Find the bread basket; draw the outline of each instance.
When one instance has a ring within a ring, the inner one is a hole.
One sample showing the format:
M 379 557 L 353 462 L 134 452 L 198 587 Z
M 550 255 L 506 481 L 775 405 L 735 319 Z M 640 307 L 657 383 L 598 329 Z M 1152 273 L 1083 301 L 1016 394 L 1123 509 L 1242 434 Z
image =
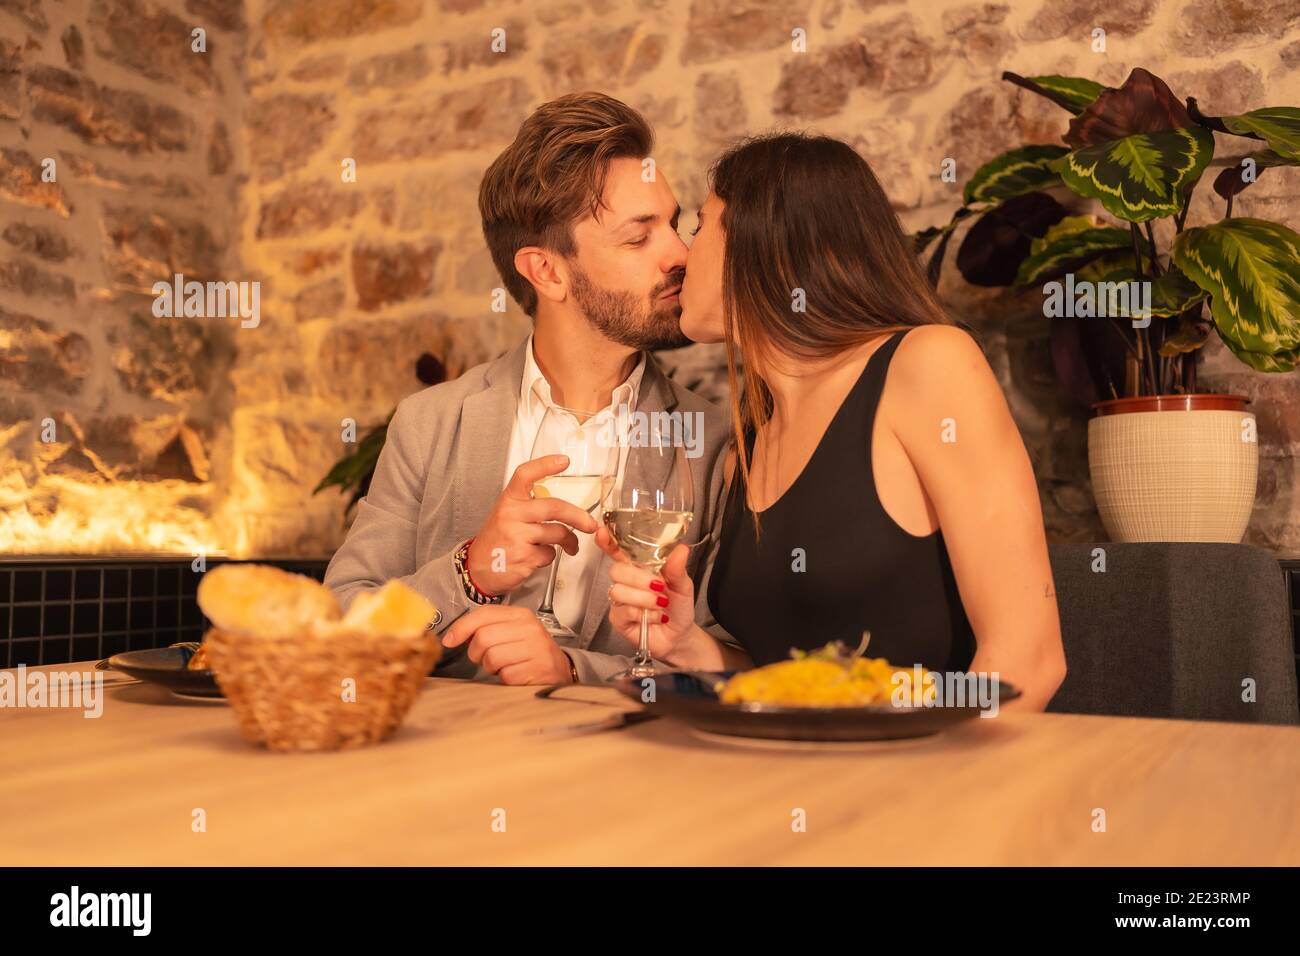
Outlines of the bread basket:
M 219 584 L 202 593 L 217 568 L 200 583 L 200 600 L 225 614 L 216 617 L 206 605 L 204 609 L 215 625 L 204 635 L 211 667 L 246 739 L 275 751 L 325 751 L 357 747 L 385 740 L 401 725 L 441 651 L 440 641 L 426 625 L 435 612 L 432 605 L 399 581 L 390 582 L 381 589 L 356 596 L 348 615 L 340 620 L 338 606 L 327 590 L 331 605 L 305 589 L 319 584 L 291 582 L 301 593 L 287 602 L 282 595 L 286 582 L 269 577 L 226 582 L 226 595 Z M 253 600 L 229 586 L 269 586 L 282 589 L 271 609 L 264 594 Z M 306 618 L 294 626 L 285 626 L 296 616 Z
M 440 646 L 432 631 L 421 637 L 373 636 L 359 632 L 323 637 L 309 634 L 292 641 L 213 629 L 205 637 L 215 678 L 234 711 L 245 738 L 276 751 L 324 751 L 362 746 L 386 739 L 400 726 L 439 654 Z

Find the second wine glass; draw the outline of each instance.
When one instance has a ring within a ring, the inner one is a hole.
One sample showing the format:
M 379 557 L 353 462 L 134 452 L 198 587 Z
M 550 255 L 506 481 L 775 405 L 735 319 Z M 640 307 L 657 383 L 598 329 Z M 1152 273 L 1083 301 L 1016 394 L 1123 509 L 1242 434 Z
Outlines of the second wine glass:
M 674 548 L 686 535 L 694 516 L 694 487 L 684 442 L 676 440 L 669 429 L 631 430 L 619 435 L 620 453 L 608 456 L 602 484 L 602 518 L 614 541 L 633 564 L 656 573 L 661 570 Z M 628 669 L 619 677 L 640 678 L 656 676 L 657 671 L 649 650 L 649 610 L 642 609 L 639 647 Z

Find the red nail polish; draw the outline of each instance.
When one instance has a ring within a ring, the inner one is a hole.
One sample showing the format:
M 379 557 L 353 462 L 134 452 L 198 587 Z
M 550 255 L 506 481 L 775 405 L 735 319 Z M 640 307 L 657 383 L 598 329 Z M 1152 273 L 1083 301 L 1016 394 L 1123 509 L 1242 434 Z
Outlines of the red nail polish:
M 649 585 L 650 588 L 655 591 L 661 592 L 665 590 L 665 586 L 664 582 L 657 580 L 652 580 Z
M 661 617 L 661 623 L 668 623 L 669 619 L 669 615 L 664 613 Z
M 662 595 L 656 598 L 658 606 L 663 607 L 667 607 L 669 604 L 669 600 L 666 595 Z

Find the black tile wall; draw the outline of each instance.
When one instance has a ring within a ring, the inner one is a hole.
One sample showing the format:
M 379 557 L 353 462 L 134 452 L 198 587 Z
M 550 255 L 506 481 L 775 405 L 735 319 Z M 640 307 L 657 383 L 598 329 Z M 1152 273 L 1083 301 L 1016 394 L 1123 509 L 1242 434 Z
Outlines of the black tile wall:
M 200 574 L 190 571 L 190 559 L 138 561 L 107 560 L 41 561 L 22 559 L 0 559 L 0 668 L 100 659 L 124 651 L 166 646 L 179 641 L 199 640 L 210 625 L 194 598 Z M 1300 677 L 1300 559 L 1283 559 L 1280 563 L 1286 576 L 1293 616 L 1297 671 Z M 260 560 L 322 581 L 328 560 Z M 209 567 L 228 562 L 209 558 Z
M 196 603 L 196 588 L 202 575 L 191 570 L 189 558 L 147 560 L 37 559 L 0 559 L 0 667 L 30 666 L 101 659 L 120 652 L 166 646 L 179 641 L 199 640 L 210 625 Z M 322 580 L 329 561 L 288 559 L 258 561 Z M 209 568 L 227 561 L 208 559 Z

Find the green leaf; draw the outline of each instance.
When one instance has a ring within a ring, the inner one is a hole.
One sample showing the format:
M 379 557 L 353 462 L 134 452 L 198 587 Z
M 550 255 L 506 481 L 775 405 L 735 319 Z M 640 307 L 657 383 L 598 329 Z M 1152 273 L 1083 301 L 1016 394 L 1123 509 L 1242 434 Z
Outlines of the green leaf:
M 1006 70 L 1002 75 L 1002 79 L 1035 93 L 1048 99 L 1072 113 L 1077 115 L 1094 101 L 1100 94 L 1108 89 L 1100 84 L 1084 78 L 1049 75 L 1026 78 Z
M 358 445 L 355 451 L 336 462 L 312 493 L 314 495 L 327 488 L 336 486 L 345 491 L 360 486 L 366 477 L 372 474 L 386 440 L 387 424 L 374 428 Z
M 1208 293 L 1177 268 L 1172 266 L 1168 271 L 1152 282 L 1151 315 L 1159 317 L 1170 317 L 1179 315 L 1207 297 Z
M 1050 167 L 1050 163 L 1064 156 L 1068 151 L 1065 147 L 1048 145 L 1031 145 L 1008 151 L 980 167 L 965 185 L 963 196 L 964 203 L 969 206 L 979 202 L 998 203 L 1055 184 L 1059 179 L 1059 174 Z
M 1183 316 L 1180 320 L 1177 330 L 1164 339 L 1158 351 L 1161 356 L 1170 357 L 1195 351 L 1204 346 L 1208 339 L 1209 323 L 1199 319 Z
M 1219 337 L 1238 359 L 1257 371 L 1273 373 L 1283 373 L 1293 371 L 1300 360 L 1300 348 L 1272 354 L 1252 352 L 1241 348 L 1239 344 L 1228 338 L 1220 331 Z
M 1211 297 L 1211 311 L 1220 337 L 1243 362 L 1261 371 L 1290 371 L 1300 356 L 1300 235 L 1280 224 L 1252 218 L 1233 218 L 1211 225 L 1189 229 L 1176 236 L 1171 252 L 1174 263 Z
M 1059 104 L 1077 114 L 1090 105 L 1107 88 L 1101 84 L 1085 78 L 1056 75 L 1045 75 L 1027 78 L 1033 83 Z
M 1065 184 L 1079 195 L 1100 200 L 1108 212 L 1128 222 L 1141 222 L 1177 214 L 1182 208 L 1186 191 L 1199 177 L 1213 155 L 1213 134 L 1202 126 L 1131 135 L 1098 145 L 1079 148 L 1055 162 Z
M 1105 283 L 1127 283 L 1138 281 L 1151 283 L 1150 317 L 1170 317 L 1180 315 L 1207 297 L 1207 293 L 1184 275 L 1176 268 L 1172 268 L 1155 280 L 1138 279 L 1131 250 L 1127 245 L 1123 252 L 1108 253 L 1075 270 L 1075 285 L 1090 281 L 1096 288 Z M 1126 295 L 1115 300 L 1115 315 L 1128 316 L 1132 314 L 1126 306 L 1130 299 Z M 1145 258 L 1148 254 L 1149 244 L 1145 242 L 1140 246 Z M 1103 293 L 1099 288 L 1097 295 L 1098 302 L 1102 300 Z
M 1021 264 L 1016 279 L 1016 285 L 1030 285 L 1060 275 L 1114 250 L 1130 248 L 1132 240 L 1129 230 L 1099 225 L 1091 216 L 1073 216 L 1064 218 L 1031 244 L 1031 253 Z
M 1242 114 L 1221 117 L 1222 124 L 1231 132 L 1240 135 L 1261 137 L 1275 153 L 1292 160 L 1300 161 L 1300 108 L 1290 107 L 1267 107 Z
M 1127 282 L 1137 280 L 1137 274 L 1131 249 L 1126 246 L 1125 250 L 1108 253 L 1075 270 L 1076 283 L 1085 281 L 1094 283 L 1109 282 Z

